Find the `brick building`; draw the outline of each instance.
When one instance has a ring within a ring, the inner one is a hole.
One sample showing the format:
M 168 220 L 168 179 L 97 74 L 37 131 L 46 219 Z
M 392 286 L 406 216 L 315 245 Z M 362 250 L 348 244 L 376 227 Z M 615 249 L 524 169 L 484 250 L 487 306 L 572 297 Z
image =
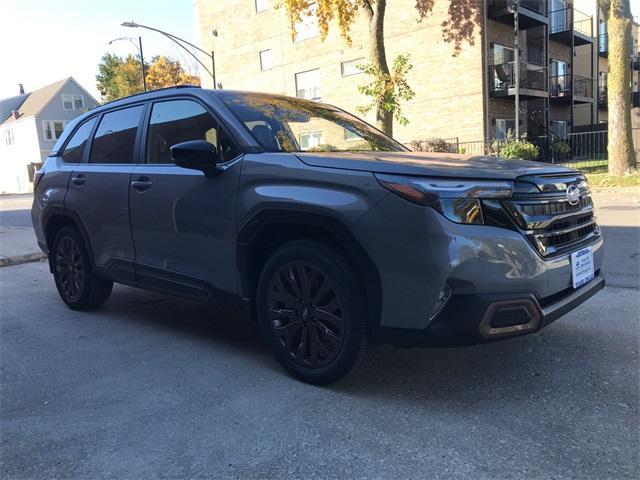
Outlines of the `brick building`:
M 413 67 L 407 79 L 417 95 L 402 108 L 410 123 L 405 126 L 394 124 L 394 137 L 404 143 L 431 137 L 457 137 L 461 142 L 500 139 L 515 125 L 515 72 L 519 68 L 520 130 L 530 136 L 549 135 L 562 137 L 572 131 L 606 120 L 606 111 L 597 99 L 606 59 L 597 34 L 605 32 L 595 0 L 574 0 L 580 11 L 569 0 L 520 0 L 517 9 L 518 22 L 519 66 L 514 63 L 515 15 L 512 0 L 469 0 L 469 7 L 477 12 L 478 21 L 472 43 L 464 42 L 457 55 L 453 44 L 443 40 L 442 22 L 448 19 L 449 1 L 436 1 L 433 13 L 419 23 L 414 0 L 396 0 L 388 2 L 385 20 L 385 43 L 389 63 L 399 54 L 410 54 Z M 321 41 L 315 17 L 310 16 L 294 27 L 294 35 L 283 7 L 275 8 L 275 0 L 194 0 L 200 27 L 201 43 L 205 49 L 215 51 L 218 87 L 270 92 L 321 100 L 353 112 L 369 100 L 356 89 L 368 80 L 356 66 L 368 61 L 368 24 L 362 12 L 352 26 L 352 45 L 345 43 L 334 24 L 325 40 Z M 202 75 L 203 86 L 212 87 L 212 78 Z

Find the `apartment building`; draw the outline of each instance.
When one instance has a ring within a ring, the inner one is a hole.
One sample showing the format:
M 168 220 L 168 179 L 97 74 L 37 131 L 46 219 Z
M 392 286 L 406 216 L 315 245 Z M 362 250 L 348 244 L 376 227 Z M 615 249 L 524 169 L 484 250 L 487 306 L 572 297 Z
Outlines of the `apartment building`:
M 410 122 L 407 126 L 395 125 L 394 136 L 403 143 L 433 137 L 457 137 L 461 142 L 499 139 L 515 128 L 516 94 L 519 100 L 519 130 L 531 136 L 547 135 L 562 138 L 570 132 L 606 120 L 598 98 L 599 73 L 607 68 L 601 61 L 598 15 L 596 0 L 504 0 L 468 1 L 469 14 L 478 19 L 471 42 L 462 41 L 460 52 L 443 39 L 442 23 L 449 19 L 449 2 L 436 1 L 433 13 L 419 23 L 414 0 L 388 1 L 385 22 L 385 39 L 388 62 L 400 54 L 410 54 L 413 67 L 407 79 L 417 95 L 403 106 L 403 112 Z M 324 42 L 320 37 L 317 21 L 312 14 L 292 28 L 283 7 L 277 8 L 274 0 L 194 0 L 200 25 L 201 42 L 205 49 L 215 51 L 218 87 L 279 93 L 332 103 L 352 112 L 369 101 L 357 89 L 369 79 L 357 68 L 368 61 L 368 24 L 363 14 L 353 23 L 351 44 L 347 44 L 334 24 Z M 321 141 L 320 137 L 302 139 L 303 144 L 310 147 Z M 202 75 L 203 86 L 212 87 L 212 78 Z M 576 9 L 573 2 L 586 4 L 583 10 Z M 518 46 L 518 63 L 515 58 L 516 34 Z
M 595 93 L 594 112 L 594 123 L 606 124 L 608 120 L 608 98 L 607 91 L 609 42 L 606 22 L 602 11 L 594 0 L 574 0 L 575 6 L 589 15 L 592 19 L 592 27 L 595 39 L 595 47 L 592 52 L 577 48 L 575 60 L 578 69 L 585 70 L 594 66 Z M 635 21 L 632 26 L 632 41 L 631 50 L 632 54 L 630 63 L 632 95 L 632 117 L 634 129 L 640 127 L 640 84 L 639 25 Z M 589 112 L 578 110 L 576 121 L 578 126 L 589 123 Z

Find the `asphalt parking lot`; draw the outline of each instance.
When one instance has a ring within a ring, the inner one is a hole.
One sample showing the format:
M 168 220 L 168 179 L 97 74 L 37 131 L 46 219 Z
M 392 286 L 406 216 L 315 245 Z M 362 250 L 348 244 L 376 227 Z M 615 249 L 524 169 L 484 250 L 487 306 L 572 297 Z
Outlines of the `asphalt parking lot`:
M 202 305 L 126 287 L 116 287 L 109 303 L 93 313 L 70 312 L 59 299 L 44 262 L 0 268 L 0 474 L 1 478 L 153 478 L 157 477 L 326 478 L 637 478 L 640 468 L 640 300 L 637 286 L 638 212 L 612 208 L 600 214 L 600 222 L 619 238 L 615 255 L 630 253 L 626 263 L 611 265 L 611 286 L 540 333 L 491 345 L 453 349 L 381 350 L 357 373 L 330 387 L 312 387 L 289 378 L 267 352 L 251 324 L 223 317 Z

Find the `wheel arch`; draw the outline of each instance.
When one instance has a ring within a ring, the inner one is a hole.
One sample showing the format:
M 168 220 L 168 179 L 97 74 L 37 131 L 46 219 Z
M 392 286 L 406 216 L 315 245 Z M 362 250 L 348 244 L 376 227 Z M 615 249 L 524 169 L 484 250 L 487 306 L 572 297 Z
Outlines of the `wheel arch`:
M 49 251 L 48 260 L 50 270 L 53 274 L 53 268 L 51 250 L 54 238 L 59 230 L 66 226 L 70 226 L 74 227 L 79 231 L 87 251 L 91 264 L 95 265 L 93 253 L 89 236 L 78 214 L 71 210 L 60 207 L 51 207 L 45 216 L 43 223 L 43 228 L 47 249 Z
M 382 291 L 380 275 L 373 261 L 357 239 L 342 222 L 330 216 L 302 211 L 279 210 L 263 210 L 252 217 L 239 232 L 238 240 L 237 259 L 241 295 L 251 318 L 255 318 L 255 299 L 258 280 L 263 267 L 270 255 L 280 246 L 290 241 L 306 238 L 322 241 L 335 249 L 346 257 L 357 269 L 363 283 L 372 326 L 378 325 L 382 309 Z

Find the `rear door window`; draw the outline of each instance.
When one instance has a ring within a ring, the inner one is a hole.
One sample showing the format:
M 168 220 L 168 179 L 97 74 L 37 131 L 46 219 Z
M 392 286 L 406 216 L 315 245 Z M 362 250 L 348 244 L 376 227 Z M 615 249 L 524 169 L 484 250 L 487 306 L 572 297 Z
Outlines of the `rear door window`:
M 104 114 L 101 120 L 93 139 L 89 163 L 121 164 L 134 163 L 134 149 L 137 132 L 143 110 L 143 105 L 126 108 Z
M 96 116 L 81 125 L 70 138 L 62 154 L 63 161 L 69 163 L 81 163 L 83 159 L 83 155 L 89 139 L 92 130 L 97 120 Z

